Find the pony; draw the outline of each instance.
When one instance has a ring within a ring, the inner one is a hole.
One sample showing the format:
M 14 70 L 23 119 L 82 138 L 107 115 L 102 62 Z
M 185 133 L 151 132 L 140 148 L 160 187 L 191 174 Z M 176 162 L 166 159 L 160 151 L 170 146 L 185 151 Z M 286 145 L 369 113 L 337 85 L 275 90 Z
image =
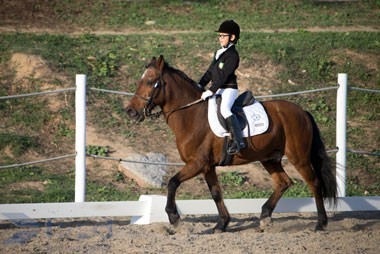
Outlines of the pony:
M 215 135 L 210 128 L 207 117 L 208 103 L 200 98 L 203 91 L 198 85 L 183 72 L 170 66 L 161 54 L 158 59 L 154 56 L 147 65 L 145 70 L 137 85 L 137 89 L 125 109 L 127 115 L 138 123 L 149 117 L 163 115 L 168 125 L 175 135 L 176 144 L 181 160 L 186 164 L 169 181 L 167 187 L 167 201 L 165 210 L 172 225 L 178 225 L 180 218 L 175 201 L 176 191 L 182 183 L 202 173 L 218 211 L 218 220 L 213 232 L 224 232 L 230 221 L 230 215 L 224 203 L 221 189 L 216 172 L 216 167 L 222 159 L 224 139 Z M 244 139 L 249 144 L 247 148 L 242 150 L 231 159 L 230 165 L 239 165 L 259 161 L 271 176 L 274 186 L 274 191 L 269 198 L 263 205 L 260 217 L 260 227 L 265 228 L 272 220 L 272 213 L 283 194 L 293 183 L 283 168 L 281 162 L 283 156 L 287 157 L 289 161 L 304 179 L 311 191 L 315 200 L 317 211 L 317 224 L 314 230 L 324 230 L 328 222 L 324 201 L 335 204 L 337 199 L 337 187 L 335 171 L 328 156 L 317 125 L 312 115 L 294 103 L 283 100 L 271 100 L 262 102 L 269 119 L 269 127 L 265 133 Z M 156 107 L 160 108 L 159 112 L 151 113 Z

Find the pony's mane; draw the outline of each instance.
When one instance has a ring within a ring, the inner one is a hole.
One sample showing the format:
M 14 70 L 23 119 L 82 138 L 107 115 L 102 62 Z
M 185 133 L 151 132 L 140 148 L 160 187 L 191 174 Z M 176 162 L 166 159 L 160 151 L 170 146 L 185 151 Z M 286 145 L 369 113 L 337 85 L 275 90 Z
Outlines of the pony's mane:
M 194 80 L 189 77 L 182 71 L 170 66 L 166 61 L 163 69 L 169 72 L 177 74 L 179 76 L 190 84 L 195 88 L 200 91 L 202 90 L 197 84 Z

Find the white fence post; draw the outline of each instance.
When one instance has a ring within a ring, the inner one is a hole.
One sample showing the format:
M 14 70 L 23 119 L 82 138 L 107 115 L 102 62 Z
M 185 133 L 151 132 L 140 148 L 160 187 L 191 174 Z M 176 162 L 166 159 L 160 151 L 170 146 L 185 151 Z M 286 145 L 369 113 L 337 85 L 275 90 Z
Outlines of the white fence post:
M 75 165 L 75 202 L 85 202 L 86 172 L 86 114 L 86 75 L 82 74 L 76 74 L 76 91 L 75 95 L 76 121 L 75 148 L 76 152 Z
M 336 119 L 336 144 L 338 151 L 336 155 L 336 174 L 338 190 L 338 197 L 345 197 L 346 193 L 346 188 L 345 184 L 346 180 L 346 123 L 347 123 L 346 119 L 347 103 L 347 74 L 343 73 L 338 73 L 338 83 L 339 87 L 337 91 Z

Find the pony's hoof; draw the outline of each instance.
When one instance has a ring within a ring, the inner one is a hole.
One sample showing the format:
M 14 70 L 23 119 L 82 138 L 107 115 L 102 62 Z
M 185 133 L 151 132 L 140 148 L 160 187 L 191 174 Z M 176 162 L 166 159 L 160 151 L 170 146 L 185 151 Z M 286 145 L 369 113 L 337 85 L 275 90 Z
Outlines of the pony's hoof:
M 263 231 L 272 223 L 272 219 L 271 217 L 268 217 L 260 219 L 260 230 Z
M 183 224 L 182 219 L 181 221 L 179 217 L 175 223 L 172 223 L 173 227 L 177 229 L 181 227 Z
M 319 224 L 317 224 L 314 230 L 316 232 L 320 231 L 324 231 L 325 229 L 325 227 L 323 225 Z
M 178 213 L 172 213 L 168 215 L 170 224 L 171 224 L 176 227 L 177 225 L 180 221 L 180 217 Z
M 220 234 L 225 232 L 225 230 L 218 228 L 214 228 L 213 233 L 216 234 Z
M 228 218 L 224 218 L 219 221 L 218 222 L 213 229 L 213 232 L 216 233 L 221 233 L 225 232 L 228 225 L 230 221 L 230 217 L 226 217 Z

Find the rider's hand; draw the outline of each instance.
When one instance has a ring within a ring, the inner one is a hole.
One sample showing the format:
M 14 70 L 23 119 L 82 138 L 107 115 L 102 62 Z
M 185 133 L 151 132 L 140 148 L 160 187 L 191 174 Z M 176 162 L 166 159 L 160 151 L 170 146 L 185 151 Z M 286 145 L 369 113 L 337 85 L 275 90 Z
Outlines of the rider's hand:
M 213 92 L 210 90 L 206 90 L 208 91 L 203 92 L 201 97 L 204 101 L 205 100 L 209 97 L 213 95 Z

